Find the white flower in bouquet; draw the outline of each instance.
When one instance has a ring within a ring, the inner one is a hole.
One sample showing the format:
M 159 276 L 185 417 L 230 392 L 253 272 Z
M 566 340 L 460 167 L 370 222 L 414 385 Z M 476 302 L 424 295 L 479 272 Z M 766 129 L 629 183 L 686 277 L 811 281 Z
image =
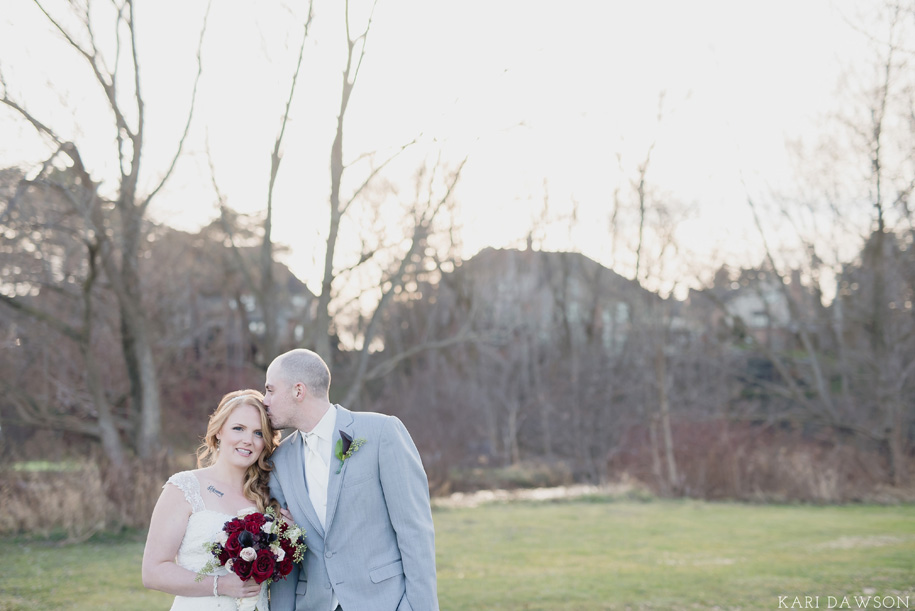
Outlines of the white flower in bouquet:
M 271 551 L 275 557 L 277 562 L 283 561 L 285 557 L 285 552 L 282 548 L 279 543 L 275 543 L 270 546 Z
M 297 539 L 304 536 L 304 532 L 297 526 L 294 526 L 288 530 L 288 537 L 293 540 Z

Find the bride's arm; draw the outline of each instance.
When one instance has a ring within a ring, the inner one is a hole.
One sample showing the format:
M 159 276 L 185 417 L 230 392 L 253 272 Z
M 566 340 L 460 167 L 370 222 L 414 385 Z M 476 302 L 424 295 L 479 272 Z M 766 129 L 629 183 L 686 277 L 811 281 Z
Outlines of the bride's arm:
M 167 484 L 163 489 L 152 515 L 142 562 L 142 579 L 145 587 L 177 595 L 191 597 L 213 596 L 213 577 L 207 576 L 198 582 L 195 573 L 180 566 L 175 561 L 179 547 L 184 536 L 191 512 L 182 492 L 175 485 Z M 219 577 L 218 594 L 236 597 L 256 596 L 261 588 L 253 579 L 243 582 L 233 572 Z

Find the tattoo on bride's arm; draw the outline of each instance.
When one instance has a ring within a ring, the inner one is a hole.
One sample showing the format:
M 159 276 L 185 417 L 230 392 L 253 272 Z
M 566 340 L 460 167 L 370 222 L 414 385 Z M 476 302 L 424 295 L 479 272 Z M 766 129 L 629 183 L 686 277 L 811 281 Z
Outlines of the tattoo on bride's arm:
M 207 490 L 215 494 L 220 497 L 224 497 L 224 493 L 218 490 L 212 485 L 211 485 L 209 486 L 208 486 Z

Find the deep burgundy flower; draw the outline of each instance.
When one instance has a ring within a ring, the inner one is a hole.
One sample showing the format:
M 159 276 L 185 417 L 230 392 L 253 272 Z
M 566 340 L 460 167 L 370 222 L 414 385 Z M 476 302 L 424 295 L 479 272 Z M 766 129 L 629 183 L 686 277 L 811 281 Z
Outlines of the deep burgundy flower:
M 229 551 L 224 547 L 221 546 L 215 554 L 218 559 L 221 565 L 225 565 L 228 560 L 232 557 Z
M 252 576 L 257 583 L 262 583 L 273 576 L 275 565 L 275 559 L 272 552 L 268 549 L 261 549 L 258 553 L 252 569 Z
M 245 581 L 251 577 L 253 567 L 253 563 L 238 558 L 233 562 L 232 571 L 243 581 Z
M 229 521 L 224 525 L 223 530 L 229 535 L 237 533 L 245 529 L 245 524 L 243 520 L 236 518 Z
M 244 546 L 240 543 L 238 539 L 239 537 L 238 533 L 230 534 L 224 546 L 225 550 L 230 554 L 230 557 L 237 557 L 241 550 Z
M 280 576 L 285 577 L 290 573 L 294 565 L 293 559 L 291 554 L 287 553 L 282 561 L 276 563 L 276 567 L 278 572 Z
M 244 521 L 244 529 L 255 534 L 261 532 L 261 528 L 266 522 L 264 515 L 261 513 L 255 512 L 245 516 Z

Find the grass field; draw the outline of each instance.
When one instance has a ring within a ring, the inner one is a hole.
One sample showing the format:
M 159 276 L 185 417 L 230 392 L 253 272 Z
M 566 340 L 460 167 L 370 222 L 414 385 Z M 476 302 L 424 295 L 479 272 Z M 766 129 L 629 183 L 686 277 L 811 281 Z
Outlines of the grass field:
M 915 608 L 915 506 L 772 506 L 670 501 L 633 502 L 595 498 L 567 502 L 498 504 L 435 511 L 440 602 L 443 610 L 695 609 L 858 608 L 854 596 L 871 597 L 865 608 Z M 143 589 L 139 573 L 144 537 L 134 535 L 60 546 L 42 542 L 4 541 L 0 544 L 0 611 L 33 609 L 102 610 L 168 610 L 172 597 Z

